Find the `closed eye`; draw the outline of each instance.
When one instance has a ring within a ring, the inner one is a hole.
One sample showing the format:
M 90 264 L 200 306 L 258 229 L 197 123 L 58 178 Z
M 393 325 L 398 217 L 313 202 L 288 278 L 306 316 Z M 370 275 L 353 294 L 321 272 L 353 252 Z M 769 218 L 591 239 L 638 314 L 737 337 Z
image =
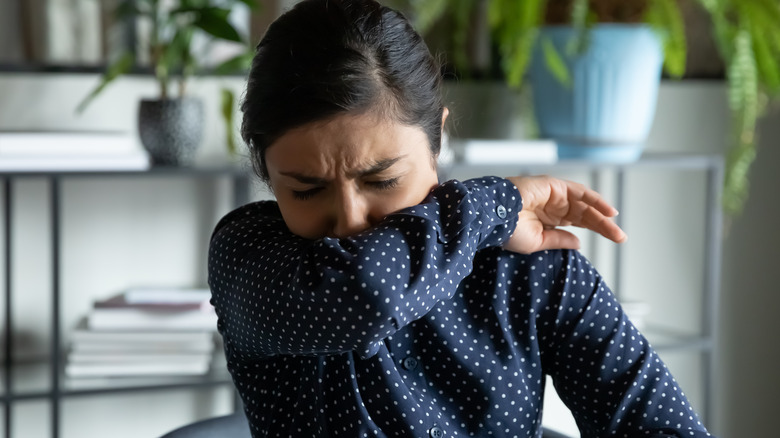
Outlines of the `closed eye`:
M 387 190 L 395 187 L 398 185 L 399 177 L 389 179 L 380 181 L 369 181 L 365 183 L 370 186 L 376 189 L 381 190 Z
M 292 192 L 295 199 L 302 200 L 306 200 L 311 198 L 321 191 L 324 188 L 320 187 L 316 187 L 311 189 L 300 191 L 295 190 Z

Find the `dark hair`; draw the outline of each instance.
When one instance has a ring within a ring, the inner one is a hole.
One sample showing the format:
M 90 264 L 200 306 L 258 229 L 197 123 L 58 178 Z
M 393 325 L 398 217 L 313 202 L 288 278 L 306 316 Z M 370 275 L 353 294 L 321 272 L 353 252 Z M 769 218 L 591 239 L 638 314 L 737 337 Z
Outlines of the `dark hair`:
M 253 166 L 262 180 L 268 180 L 265 158 L 265 150 L 285 132 L 308 123 L 327 119 L 341 113 L 363 113 L 374 111 L 407 125 L 421 127 L 428 137 L 432 154 L 437 155 L 440 150 L 443 106 L 441 98 L 441 75 L 439 66 L 420 36 L 402 14 L 371 0 L 304 0 L 273 22 L 258 45 L 248 77 L 246 92 L 241 107 L 243 114 L 241 133 L 250 150 Z

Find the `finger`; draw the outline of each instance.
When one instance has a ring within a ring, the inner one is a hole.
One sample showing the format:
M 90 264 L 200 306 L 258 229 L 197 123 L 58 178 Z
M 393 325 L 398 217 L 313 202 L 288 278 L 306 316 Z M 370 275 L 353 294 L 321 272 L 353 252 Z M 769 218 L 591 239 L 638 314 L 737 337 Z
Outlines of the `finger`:
M 599 213 L 601 217 L 613 217 L 619 212 L 614 208 L 595 191 L 579 183 L 561 180 L 551 180 L 549 184 L 549 190 L 546 201 L 541 207 L 539 212 L 546 224 L 563 225 L 566 221 L 577 223 L 583 215 L 585 211 L 594 210 Z
M 592 190 L 588 189 L 585 193 L 582 200 L 587 204 L 594 208 L 602 214 L 608 217 L 613 217 L 619 214 L 618 210 L 596 192 Z
M 560 229 L 553 229 L 551 230 L 546 230 L 542 232 L 542 241 L 538 250 L 557 249 L 580 249 L 580 241 L 573 233 Z
M 618 210 L 610 204 L 596 191 L 577 183 L 571 183 L 574 185 L 569 185 L 570 201 L 574 205 L 578 200 L 594 208 L 599 212 L 608 217 L 613 217 L 618 214 Z
M 610 218 L 606 217 L 594 208 L 588 208 L 582 212 L 582 216 L 577 220 L 570 218 L 575 226 L 584 227 L 596 232 L 609 239 L 617 243 L 621 243 L 627 241 L 627 236 L 623 230 Z

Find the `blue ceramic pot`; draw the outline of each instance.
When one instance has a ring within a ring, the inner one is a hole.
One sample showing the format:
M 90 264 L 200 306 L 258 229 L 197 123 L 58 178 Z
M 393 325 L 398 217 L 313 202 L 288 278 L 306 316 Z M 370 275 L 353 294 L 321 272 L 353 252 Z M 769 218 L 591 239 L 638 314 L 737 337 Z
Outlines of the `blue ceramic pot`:
M 530 79 L 533 89 L 534 110 L 542 137 L 557 140 L 559 159 L 585 159 L 593 161 L 626 162 L 637 160 L 641 154 L 654 117 L 663 59 L 661 40 L 650 27 L 642 25 L 599 24 L 592 28 L 586 52 L 578 56 L 568 56 L 567 45 L 574 36 L 574 29 L 567 26 L 542 27 L 529 70 Z M 563 85 L 550 73 L 543 56 L 541 45 L 545 39 L 551 41 L 568 66 L 572 81 L 570 87 Z

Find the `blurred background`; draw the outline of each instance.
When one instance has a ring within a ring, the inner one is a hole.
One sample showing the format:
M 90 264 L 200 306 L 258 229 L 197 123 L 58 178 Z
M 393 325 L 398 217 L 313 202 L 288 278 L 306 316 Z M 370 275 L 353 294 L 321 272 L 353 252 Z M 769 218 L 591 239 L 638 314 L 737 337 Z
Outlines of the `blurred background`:
M 217 220 L 234 206 L 232 169 L 201 179 L 186 168 L 247 169 L 243 144 L 229 150 L 226 138 L 237 135 L 245 72 L 237 62 L 232 70 L 219 68 L 223 62 L 242 57 L 260 39 L 268 23 L 297 2 L 293 0 L 261 0 L 253 10 L 244 1 L 215 3 L 229 9 L 229 20 L 242 38 L 216 40 L 211 33 L 193 35 L 192 52 L 197 60 L 186 91 L 203 103 L 202 137 L 191 164 L 162 178 L 103 174 L 61 178 L 61 209 L 56 228 L 51 214 L 52 178 L 47 172 L 23 175 L 3 167 L 0 178 L 12 187 L 1 194 L 6 211 L 1 223 L 14 222 L 11 231 L 0 237 L 5 253 L 1 276 L 13 292 L 11 306 L 2 300 L 2 315 L 12 314 L 13 324 L 3 330 L 3 342 L 12 339 L 12 391 L 3 382 L 3 417 L 12 416 L 12 437 L 52 437 L 52 417 L 57 415 L 57 437 L 124 437 L 157 436 L 177 426 L 234 410 L 234 393 L 224 374 L 206 376 L 214 383 L 156 387 L 160 380 L 139 383 L 108 378 L 54 380 L 50 373 L 36 370 L 51 358 L 52 323 L 60 324 L 62 353 L 67 351 L 72 331 L 96 301 L 137 284 L 201 286 L 206 282 L 205 261 L 209 235 Z M 707 209 L 707 173 L 662 160 L 660 165 L 593 163 L 577 166 L 546 163 L 510 164 L 488 157 L 478 166 L 456 160 L 442 162 L 443 176 L 459 178 L 489 174 L 543 172 L 593 185 L 612 201 L 623 200 L 620 218 L 630 240 L 620 248 L 580 232 L 584 250 L 625 303 L 643 303 L 641 316 L 652 344 L 666 344 L 665 331 L 653 332 L 651 326 L 699 337 L 711 322 L 713 345 L 672 348 L 660 352 L 697 409 L 711 406 L 705 421 L 713 434 L 724 437 L 777 435 L 772 415 L 780 383 L 776 368 L 780 354 L 780 343 L 772 337 L 779 332 L 780 289 L 775 270 L 780 237 L 775 225 L 780 214 L 780 174 L 773 166 L 780 163 L 780 112 L 769 91 L 761 89 L 754 98 L 761 104 L 751 142 L 756 158 L 748 172 L 749 189 L 736 210 L 718 206 L 717 230 L 712 234 L 712 211 Z M 130 14 L 116 17 L 120 0 L 0 0 L 0 166 L 3 159 L 3 132 L 108 132 L 128 134 L 138 145 L 138 101 L 160 95 L 146 21 Z M 432 50 L 444 61 L 446 103 L 452 109 L 447 132 L 451 140 L 512 140 L 546 139 L 534 115 L 533 83 L 512 87 L 501 48 L 490 30 L 490 1 L 471 1 L 470 20 L 446 17 L 460 2 L 441 2 L 426 10 L 423 0 L 385 2 L 402 9 L 422 28 Z M 678 2 L 685 26 L 687 70 L 681 75 L 664 70 L 640 161 L 657 157 L 702 156 L 725 160 L 744 136 L 735 135 L 735 103 L 734 81 L 741 76 L 718 48 L 742 34 L 713 32 L 713 13 L 694 0 Z M 133 61 L 80 111 L 76 110 L 128 51 Z M 545 414 L 545 425 L 572 434 L 572 422 L 553 400 Z M 52 282 L 59 284 L 60 319 L 52 321 Z M 266 190 L 256 183 L 250 188 L 249 199 L 270 198 Z M 720 250 L 715 265 L 706 263 L 713 248 Z M 52 250 L 59 254 L 58 271 L 52 272 Z M 705 297 L 717 298 L 717 306 L 704 308 Z M 161 0 L 162 7 L 176 8 L 176 0 Z M 466 32 L 460 39 L 454 38 L 466 22 Z M 757 2 L 779 8 L 777 1 Z

